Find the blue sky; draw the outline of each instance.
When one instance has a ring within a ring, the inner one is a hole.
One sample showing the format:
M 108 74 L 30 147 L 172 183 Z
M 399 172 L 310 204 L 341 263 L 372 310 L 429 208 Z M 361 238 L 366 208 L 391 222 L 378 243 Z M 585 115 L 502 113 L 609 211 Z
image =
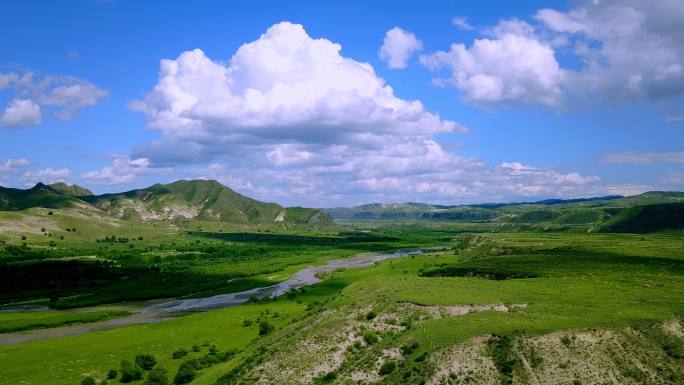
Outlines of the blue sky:
M 182 178 L 213 178 L 248 195 L 285 204 L 331 206 L 371 202 L 410 201 L 458 203 L 633 193 L 654 189 L 684 190 L 684 82 L 683 11 L 676 1 L 566 2 L 438 2 L 416 5 L 398 5 L 394 2 L 253 2 L 239 4 L 217 1 L 180 2 L 86 1 L 26 1 L 1 4 L 0 105 L 0 185 L 26 187 L 40 180 L 48 183 L 63 180 L 100 192 L 119 191 Z M 169 59 L 177 71 L 160 78 L 160 60 Z M 246 95 L 257 89 L 259 103 Z

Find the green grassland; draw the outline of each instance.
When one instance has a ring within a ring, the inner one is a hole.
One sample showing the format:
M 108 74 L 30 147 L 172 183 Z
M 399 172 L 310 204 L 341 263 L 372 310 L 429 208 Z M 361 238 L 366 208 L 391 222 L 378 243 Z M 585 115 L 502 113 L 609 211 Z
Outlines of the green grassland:
M 418 347 L 410 353 L 412 359 L 424 354 L 428 356 L 477 336 L 494 334 L 506 336 L 541 335 L 560 330 L 612 329 L 629 326 L 638 327 L 684 316 L 684 245 L 678 235 L 665 233 L 647 235 L 617 234 L 529 233 L 472 233 L 443 229 L 418 232 L 414 230 L 403 242 L 396 242 L 394 246 L 433 245 L 425 254 L 380 263 L 371 268 L 342 270 L 328 274 L 322 282 L 301 292 L 272 301 L 207 312 L 153 324 L 130 326 L 108 331 L 0 347 L 0 384 L 74 384 L 87 374 L 100 379 L 122 359 L 140 353 L 152 352 L 173 376 L 181 361 L 170 358 L 174 350 L 210 341 L 221 350 L 238 349 L 239 353 L 228 361 L 202 370 L 193 384 L 244 383 L 266 376 L 260 368 L 267 364 L 286 363 L 294 375 L 281 383 L 297 383 L 296 376 L 311 370 L 311 363 L 326 359 L 326 352 L 312 358 L 290 348 L 313 336 L 321 340 L 334 340 L 350 314 L 364 314 L 371 308 L 379 317 L 390 315 L 410 327 L 399 331 L 376 332 L 379 341 L 344 354 L 344 360 L 334 370 L 336 381 L 344 383 L 347 374 L 360 367 L 368 367 L 383 350 L 416 342 Z M 507 312 L 486 311 L 436 319 L 419 319 L 405 304 L 420 306 L 441 306 L 471 304 L 526 304 L 526 308 Z M 206 238 L 274 247 L 283 242 L 302 244 L 334 242 L 326 238 L 258 233 L 226 234 L 201 234 Z M 403 365 L 378 379 L 383 384 L 401 383 L 407 374 L 413 384 L 429 378 L 436 368 L 427 360 Z M 256 323 L 262 317 L 277 327 L 271 334 L 259 338 Z M 534 278 L 495 279 L 481 272 L 526 273 Z M 431 276 L 431 272 L 456 268 L 473 274 Z M 375 230 L 387 237 L 400 238 L 397 227 Z M 34 370 L 45 360 L 51 363 L 49 370 Z M 681 360 L 670 357 L 672 368 L 682 367 Z M 255 321 L 251 326 L 243 326 L 244 319 Z M 356 329 L 365 323 L 354 318 Z M 352 246 L 343 253 L 358 251 Z M 393 246 L 390 241 L 380 246 Z
M 0 332 L 57 333 L 52 327 L 107 320 L 124 316 L 147 305 L 146 300 L 175 297 L 196 298 L 272 285 L 287 279 L 300 269 L 361 253 L 420 248 L 424 253 L 382 262 L 367 268 L 339 270 L 323 275 L 320 283 L 288 293 L 280 298 L 172 318 L 168 320 L 0 346 L 0 384 L 77 384 L 88 375 L 103 383 L 109 370 L 139 354 L 153 354 L 172 380 L 181 367 L 194 366 L 192 384 L 401 384 L 467 384 L 494 378 L 496 383 L 574 383 L 600 383 L 601 373 L 611 369 L 612 384 L 679 383 L 684 376 L 684 338 L 680 329 L 684 313 L 684 235 L 682 228 L 681 193 L 650 192 L 636 197 L 450 207 L 420 204 L 370 205 L 361 209 L 373 214 L 331 224 L 326 214 L 317 209 L 291 208 L 251 200 L 211 181 L 182 181 L 124 193 L 95 196 L 77 186 L 37 186 L 30 190 L 0 189 L 0 310 L 49 305 L 52 311 L 0 311 Z M 353 207 L 343 215 L 355 216 Z
M 44 328 L 49 328 L 68 325 L 101 321 L 125 316 L 131 314 L 129 311 L 100 311 L 78 312 L 68 312 L 22 311 L 20 312 L 0 312 L 0 333 L 16 332 L 20 331 Z

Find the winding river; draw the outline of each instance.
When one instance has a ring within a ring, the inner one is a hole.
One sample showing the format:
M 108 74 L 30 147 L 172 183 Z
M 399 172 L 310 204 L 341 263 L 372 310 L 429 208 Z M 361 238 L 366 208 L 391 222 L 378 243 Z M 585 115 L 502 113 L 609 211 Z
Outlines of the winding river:
M 157 322 L 190 312 L 202 311 L 227 307 L 245 303 L 254 298 L 259 299 L 274 298 L 282 295 L 291 290 L 321 282 L 317 275 L 332 272 L 339 269 L 370 267 L 377 262 L 413 255 L 420 254 L 422 250 L 412 249 L 410 250 L 400 250 L 393 253 L 362 253 L 350 258 L 331 260 L 324 265 L 308 267 L 298 271 L 289 279 L 272 286 L 262 287 L 239 292 L 217 295 L 205 298 L 158 300 L 151 305 L 138 309 L 135 314 L 125 317 L 91 323 L 44 329 L 38 329 L 24 332 L 0 334 L 0 345 L 15 344 L 35 340 L 88 333 L 94 331 L 106 330 L 128 325 Z

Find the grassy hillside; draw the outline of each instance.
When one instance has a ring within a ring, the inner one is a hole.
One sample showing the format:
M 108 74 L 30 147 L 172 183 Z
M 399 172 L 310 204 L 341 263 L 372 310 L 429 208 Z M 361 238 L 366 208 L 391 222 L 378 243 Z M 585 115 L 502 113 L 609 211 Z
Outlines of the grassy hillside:
M 41 183 L 39 183 L 32 188 L 24 190 L 20 189 L 0 187 L 0 210 L 13 211 L 26 209 L 35 207 L 52 208 L 61 208 L 72 207 L 84 203 L 69 195 L 66 195 L 59 191 Z
M 661 192 L 655 191 L 629 197 L 613 196 L 564 200 L 552 199 L 534 202 L 482 204 L 458 206 L 443 206 L 414 203 L 396 204 L 374 204 L 343 208 L 326 209 L 333 219 L 347 221 L 444 221 L 459 223 L 473 223 L 497 225 L 504 229 L 510 230 L 514 228 L 527 231 L 532 230 L 586 232 L 603 228 L 608 232 L 610 227 L 622 232 L 628 230 L 609 226 L 613 217 L 634 206 L 650 204 L 684 203 L 684 192 Z M 676 228 L 678 224 L 663 224 L 662 229 Z M 653 225 L 649 231 L 654 231 L 657 226 Z M 669 220 L 678 213 L 672 212 Z M 625 213 L 626 217 L 634 214 Z
M 53 184 L 49 185 L 50 188 L 63 194 L 77 197 L 82 196 L 93 195 L 93 193 L 89 190 L 80 186 L 74 184 L 70 185 L 63 182 L 58 182 Z
M 625 209 L 602 225 L 601 231 L 608 232 L 645 233 L 659 231 L 679 230 L 684 229 L 684 202 L 682 203 L 667 203 L 637 206 Z
M 41 183 L 27 190 L 0 187 L 0 211 L 18 211 L 43 208 L 52 209 L 65 209 L 61 215 L 77 214 L 66 209 L 76 209 L 89 211 L 98 216 L 108 216 L 113 220 L 155 221 L 196 222 L 211 222 L 252 226 L 268 225 L 279 226 L 307 226 L 310 222 L 315 228 L 335 227 L 328 215 L 316 209 L 293 208 L 289 210 L 277 204 L 258 201 L 242 195 L 215 181 L 203 180 L 182 180 L 165 185 L 156 184 L 147 188 L 112 194 L 94 195 L 88 190 L 78 186 L 59 183 L 48 186 Z M 24 214 L 31 215 L 27 210 Z

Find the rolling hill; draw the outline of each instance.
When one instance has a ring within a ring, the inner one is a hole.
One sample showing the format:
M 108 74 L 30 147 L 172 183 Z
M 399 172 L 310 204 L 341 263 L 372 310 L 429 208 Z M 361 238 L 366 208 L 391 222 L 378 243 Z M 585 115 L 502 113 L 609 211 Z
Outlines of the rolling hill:
M 146 188 L 111 194 L 94 195 L 88 190 L 78 186 L 61 183 L 53 185 L 38 184 L 27 190 L 0 187 L 0 211 L 19 211 L 37 208 L 58 209 L 76 209 L 93 212 L 119 220 L 131 220 L 143 222 L 166 220 L 194 220 L 245 225 L 290 224 L 323 226 L 334 225 L 327 214 L 317 209 L 297 208 L 285 208 L 277 204 L 258 201 L 242 195 L 216 181 L 208 180 L 182 180 L 167 184 L 156 184 Z
M 601 228 L 601 232 L 646 233 L 660 231 L 675 230 L 684 229 L 684 202 L 677 202 L 673 203 L 666 203 L 636 206 L 624 210 L 603 224 Z
M 426 220 L 512 224 L 519 226 L 540 226 L 544 229 L 574 229 L 628 232 L 656 231 L 681 228 L 682 215 L 678 205 L 684 204 L 684 193 L 652 191 L 637 195 L 626 197 L 612 195 L 592 198 L 568 199 L 550 199 L 533 202 L 505 203 L 491 203 L 454 206 L 413 203 L 369 204 L 345 208 L 324 209 L 334 220 Z M 663 219 L 658 219 L 659 214 Z
M 77 206 L 85 203 L 69 194 L 60 191 L 60 186 L 56 189 L 42 183 L 38 183 L 34 187 L 25 190 L 20 189 L 0 187 L 0 210 L 5 211 L 13 211 L 22 210 L 35 207 L 52 208 L 65 208 Z

